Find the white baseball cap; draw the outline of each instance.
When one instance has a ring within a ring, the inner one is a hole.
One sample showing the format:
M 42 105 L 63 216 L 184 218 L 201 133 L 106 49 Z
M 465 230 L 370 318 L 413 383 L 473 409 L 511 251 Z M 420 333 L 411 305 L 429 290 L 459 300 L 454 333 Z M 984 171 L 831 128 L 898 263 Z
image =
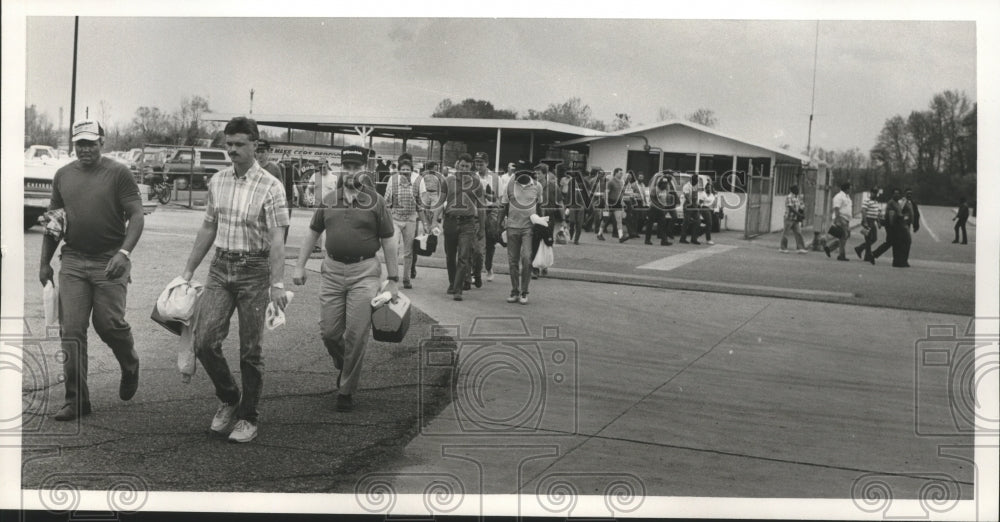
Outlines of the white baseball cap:
M 74 123 L 72 129 L 72 141 L 85 140 L 96 141 L 104 136 L 104 129 L 96 120 L 90 119 L 86 119 Z

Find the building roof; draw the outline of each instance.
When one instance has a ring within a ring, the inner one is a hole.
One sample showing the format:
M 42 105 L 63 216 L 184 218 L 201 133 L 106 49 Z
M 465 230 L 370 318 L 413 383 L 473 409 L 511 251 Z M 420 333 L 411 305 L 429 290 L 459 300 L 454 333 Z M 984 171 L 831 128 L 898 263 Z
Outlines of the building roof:
M 696 130 L 763 149 L 807 163 L 809 162 L 809 157 L 783 149 L 751 142 L 719 131 L 713 128 L 685 120 L 671 119 L 650 124 L 642 125 L 600 135 L 586 136 L 561 142 L 554 146 L 565 147 L 583 144 L 606 138 L 636 135 L 651 130 L 673 125 L 681 125 Z
M 311 131 L 355 134 L 355 127 L 375 127 L 371 136 L 419 139 L 475 139 L 495 137 L 497 129 L 514 132 L 519 134 L 534 132 L 553 139 L 600 136 L 607 135 L 603 131 L 543 120 L 412 117 L 363 117 L 357 116 L 238 114 L 210 113 L 204 118 L 209 121 L 225 122 L 236 116 L 251 116 L 260 125 Z

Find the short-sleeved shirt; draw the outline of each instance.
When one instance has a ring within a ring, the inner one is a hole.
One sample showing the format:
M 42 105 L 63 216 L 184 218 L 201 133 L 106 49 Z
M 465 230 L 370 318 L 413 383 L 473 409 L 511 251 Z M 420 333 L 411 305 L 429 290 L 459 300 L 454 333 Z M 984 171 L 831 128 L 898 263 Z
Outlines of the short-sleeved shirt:
M 501 203 L 506 207 L 507 228 L 516 229 L 532 228 L 530 216 L 537 213 L 542 197 L 542 186 L 535 181 L 525 187 L 518 183 L 513 181 L 508 183 L 507 187 L 501 198 Z
M 213 175 L 208 184 L 209 189 L 205 221 L 218 223 L 218 228 L 214 244 L 217 249 L 240 252 L 258 252 L 270 249 L 270 229 L 289 225 L 284 188 L 279 180 L 266 171 L 255 161 L 243 176 L 236 176 L 234 167 L 230 167 Z
M 317 233 L 326 232 L 325 248 L 329 256 L 341 258 L 365 256 L 369 257 L 375 255 L 381 246 L 381 239 L 393 237 L 394 233 L 393 219 L 383 197 L 368 186 L 364 186 L 353 201 L 346 202 L 342 188 L 329 198 L 329 206 L 317 209 L 310 223 L 310 228 Z
M 850 197 L 845 192 L 841 191 L 833 197 L 833 208 L 838 209 L 842 219 L 850 220 L 853 214 L 853 203 Z M 834 212 L 834 217 L 837 215 Z
M 607 194 L 609 205 L 613 207 L 620 207 L 622 202 L 621 200 L 624 186 L 622 181 L 614 177 L 607 181 Z
M 446 216 L 463 217 L 476 216 L 483 203 L 484 193 L 482 185 L 476 173 L 469 173 L 448 177 L 443 187 L 446 204 L 444 213 Z
M 126 204 L 141 201 L 138 187 L 127 166 L 102 156 L 91 170 L 84 168 L 78 160 L 61 167 L 54 176 L 49 210 L 65 208 L 66 218 L 66 229 L 64 237 L 67 246 L 71 249 L 91 254 L 98 254 L 120 249 L 126 235 Z
M 791 220 L 798 219 L 800 210 L 804 209 L 804 204 L 802 195 L 798 195 L 791 193 L 789 193 L 786 198 L 786 210 L 784 218 Z
M 390 177 L 386 187 L 384 198 L 390 208 L 390 213 L 394 219 L 401 221 L 414 221 L 417 216 L 419 192 L 418 187 L 413 185 L 410 177 L 403 176 L 399 174 L 395 174 Z

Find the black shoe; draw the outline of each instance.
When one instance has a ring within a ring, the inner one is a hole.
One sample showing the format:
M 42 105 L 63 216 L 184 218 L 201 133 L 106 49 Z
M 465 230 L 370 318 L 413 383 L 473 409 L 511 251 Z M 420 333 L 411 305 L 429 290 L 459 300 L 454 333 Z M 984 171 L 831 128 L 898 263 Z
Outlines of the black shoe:
M 408 281 L 404 281 L 403 284 L 403 288 L 406 289 L 412 289 L 412 284 Z
M 876 264 L 876 261 L 874 257 L 869 257 L 869 258 L 865 260 L 871 263 L 873 266 Z
M 597 239 L 601 241 L 605 241 L 605 237 L 603 235 L 599 234 L 597 235 Z
M 664 240 L 660 242 L 660 246 L 672 246 L 670 245 L 674 244 L 669 241 Z
M 850 260 L 845 256 L 838 256 L 837 260 L 839 261 L 843 261 L 847 262 Z
M 860 249 L 859 248 L 855 248 L 855 251 L 859 259 L 862 259 L 862 253 Z
M 623 235 L 620 239 L 619 237 L 619 243 L 623 243 L 630 239 L 630 236 Z
M 67 403 L 58 411 L 54 417 L 55 420 L 60 421 L 71 421 L 83 416 L 88 415 L 92 412 L 90 404 L 83 404 L 79 411 L 78 410 L 76 404 Z
M 962 241 L 961 243 L 962 245 L 966 245 L 968 244 L 967 241 Z
M 353 403 L 351 395 L 338 394 L 337 396 L 335 410 L 341 412 L 351 412 L 354 408 Z
M 455 293 L 455 290 L 450 287 L 447 290 L 447 294 L 449 294 L 450 295 Z
M 651 240 L 647 239 L 644 242 L 645 245 L 651 245 L 653 244 Z
M 824 247 L 823 248 L 825 253 L 828 258 L 831 257 L 831 253 L 830 248 L 824 245 Z
M 579 245 L 579 240 L 574 240 L 573 244 L 575 245 Z
M 411 279 L 416 278 L 417 276 L 416 270 L 414 269 L 412 269 L 410 275 Z
M 461 301 L 463 300 L 463 296 L 458 294 L 456 294 L 453 296 L 453 300 L 456 301 Z
M 463 290 L 471 290 L 471 285 L 467 280 L 463 285 Z
M 692 240 L 691 242 L 690 240 L 690 244 L 695 245 L 701 245 L 701 242 L 700 242 L 696 240 Z
M 134 397 L 138 387 L 139 371 L 139 367 L 137 363 L 135 370 L 130 372 L 123 369 L 120 383 L 119 394 L 121 400 L 127 401 Z
M 483 282 L 481 276 L 477 277 L 475 277 L 474 282 L 475 287 L 477 288 L 481 288 L 483 284 Z
M 689 243 L 686 239 L 682 238 L 679 242 L 683 244 L 687 244 Z

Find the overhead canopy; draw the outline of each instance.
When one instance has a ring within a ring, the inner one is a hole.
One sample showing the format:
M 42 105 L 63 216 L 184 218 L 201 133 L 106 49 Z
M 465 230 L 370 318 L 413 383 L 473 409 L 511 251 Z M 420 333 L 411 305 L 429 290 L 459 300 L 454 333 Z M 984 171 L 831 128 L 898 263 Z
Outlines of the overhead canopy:
M 553 143 L 581 137 L 606 135 L 602 131 L 542 120 L 521 120 L 417 117 L 363 117 L 255 114 L 251 115 L 212 113 L 206 116 L 207 121 L 226 122 L 237 116 L 249 116 L 256 120 L 258 124 L 288 129 L 319 132 L 333 132 L 343 134 L 362 134 L 364 130 L 370 129 L 370 136 L 388 138 L 425 139 L 440 141 L 480 141 L 495 140 L 499 128 L 504 139 L 533 135 L 537 143 Z

